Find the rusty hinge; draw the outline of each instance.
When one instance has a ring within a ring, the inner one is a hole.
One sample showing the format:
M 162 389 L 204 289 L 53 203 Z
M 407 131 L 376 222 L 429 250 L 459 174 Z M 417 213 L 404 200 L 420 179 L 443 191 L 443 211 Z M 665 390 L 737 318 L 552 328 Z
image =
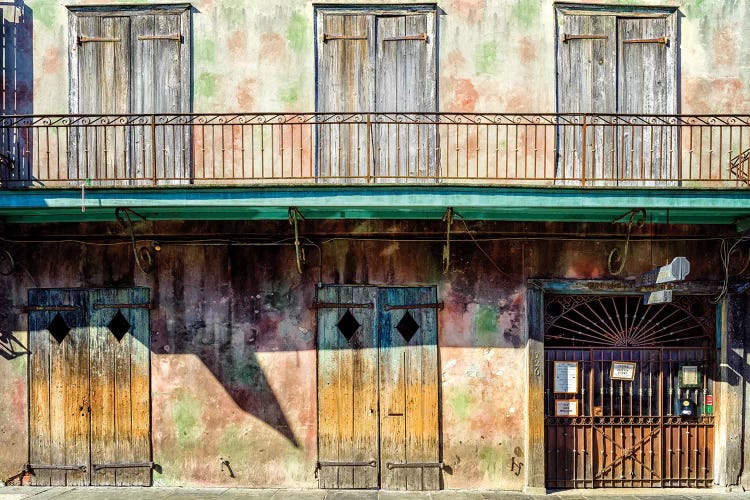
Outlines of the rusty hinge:
M 383 41 L 393 41 L 416 40 L 421 40 L 427 43 L 428 39 L 428 35 L 425 33 L 421 33 L 417 35 L 408 35 L 404 36 L 394 37 L 383 38 Z
M 623 40 L 623 43 L 629 44 L 644 43 L 659 43 L 663 44 L 668 47 L 669 43 L 669 38 L 665 36 L 665 37 L 654 38 L 648 39 L 641 39 Z
M 430 468 L 430 467 L 442 469 L 445 467 L 443 462 L 422 462 L 400 463 L 394 463 L 388 462 L 386 465 L 387 469 L 391 470 L 395 468 Z
M 336 35 L 324 33 L 322 37 L 322 42 L 326 43 L 331 40 L 367 40 L 369 36 L 365 35 Z
M 405 305 L 394 305 L 386 304 L 383 309 L 387 311 L 392 310 L 414 309 L 427 308 L 432 308 L 440 310 L 444 308 L 444 302 L 438 302 L 436 303 L 407 304 Z
M 373 309 L 374 307 L 373 303 L 331 303 L 315 302 L 312 307 L 315 309 L 332 308 L 360 308 Z
M 22 308 L 24 314 L 25 313 L 43 311 L 76 311 L 82 308 L 79 306 L 70 306 L 66 305 L 54 306 L 28 305 Z
M 138 35 L 137 39 L 140 41 L 151 40 L 171 40 L 179 42 L 183 41 L 182 40 L 182 35 L 178 33 L 173 34 L 165 35 Z
M 78 37 L 78 44 L 88 43 L 95 42 L 107 43 L 120 42 L 121 40 L 120 38 L 104 37 L 98 37 L 82 36 L 82 35 Z
M 567 43 L 570 40 L 599 39 L 608 39 L 608 35 L 585 35 L 567 34 L 567 33 L 563 35 L 563 43 Z
M 87 471 L 87 467 L 84 465 L 69 465 L 47 464 L 37 464 L 27 463 L 25 466 L 26 470 L 27 470 L 33 474 L 35 470 L 65 470 L 85 472 Z
M 116 303 L 110 304 L 98 303 L 94 303 L 92 307 L 95 309 L 149 309 L 149 310 L 153 309 L 153 305 L 150 303 Z
M 134 462 L 132 463 L 119 463 L 97 464 L 92 464 L 92 468 L 94 472 L 97 472 L 104 469 L 108 469 L 133 468 L 147 468 L 154 469 L 154 462 Z
M 376 467 L 377 463 L 375 459 L 368 461 L 317 461 L 317 468 L 320 469 L 323 467 L 346 466 L 363 466 Z

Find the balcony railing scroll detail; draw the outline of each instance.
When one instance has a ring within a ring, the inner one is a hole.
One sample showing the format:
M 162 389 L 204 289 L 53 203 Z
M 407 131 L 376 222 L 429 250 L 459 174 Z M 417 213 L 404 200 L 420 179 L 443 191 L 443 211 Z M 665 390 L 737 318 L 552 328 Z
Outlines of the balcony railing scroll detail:
M 750 179 L 750 115 L 663 115 L 448 113 L 360 113 L 171 114 L 6 116 L 0 119 L 0 178 L 4 188 L 74 186 L 235 185 L 278 183 L 465 183 L 596 187 L 619 186 L 749 187 Z

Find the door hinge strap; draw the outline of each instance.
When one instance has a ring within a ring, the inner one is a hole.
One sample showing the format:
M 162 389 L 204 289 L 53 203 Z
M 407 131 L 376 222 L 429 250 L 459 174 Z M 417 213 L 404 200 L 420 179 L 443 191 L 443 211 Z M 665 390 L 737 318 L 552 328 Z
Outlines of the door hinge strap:
M 69 465 L 47 464 L 35 464 L 29 463 L 25 465 L 25 469 L 33 473 L 34 470 L 66 470 L 86 472 L 88 468 L 84 465 Z
M 180 42 L 182 40 L 182 36 L 178 33 L 167 35 L 138 35 L 137 39 L 141 41 L 152 40 L 171 40 Z
M 369 36 L 365 35 L 339 35 L 324 33 L 322 39 L 323 42 L 326 43 L 331 40 L 367 40 Z
M 373 309 L 374 307 L 373 303 L 333 303 L 315 302 L 312 307 L 315 309 L 334 308 L 360 308 Z
M 387 311 L 392 310 L 414 309 L 427 308 L 432 308 L 440 310 L 444 308 L 444 302 L 438 302 L 436 303 L 408 304 L 404 305 L 394 305 L 386 304 L 383 309 Z
M 444 462 L 422 462 L 400 463 L 393 463 L 387 462 L 386 466 L 389 470 L 397 468 L 435 468 L 444 469 Z
M 429 41 L 426 33 L 421 33 L 416 35 L 410 35 L 397 37 L 393 37 L 383 38 L 383 41 L 395 41 L 416 40 L 421 40 L 425 42 Z
M 93 306 L 94 309 L 153 309 L 153 305 L 150 303 L 115 303 L 111 304 L 99 303 L 94 303 Z
M 665 36 L 665 37 L 654 38 L 650 39 L 639 39 L 627 40 L 623 40 L 623 43 L 629 44 L 642 43 L 660 43 L 665 45 L 669 45 L 669 38 Z
M 377 463 L 375 459 L 368 461 L 318 461 L 316 465 L 317 469 L 321 469 L 323 467 L 350 466 L 361 466 L 376 467 Z
M 102 37 L 78 36 L 78 45 L 85 43 L 98 42 L 107 43 L 120 42 L 121 40 L 120 38 Z
M 24 313 L 44 311 L 76 311 L 82 308 L 79 306 L 68 306 L 64 305 L 58 306 L 28 305 L 23 308 Z
M 154 469 L 154 462 L 135 462 L 133 463 L 119 463 L 97 464 L 92 464 L 93 471 L 96 472 L 105 469 L 135 468 L 147 468 Z
M 563 43 L 567 43 L 570 40 L 599 39 L 608 39 L 608 35 L 585 35 L 567 34 L 567 33 L 563 35 Z

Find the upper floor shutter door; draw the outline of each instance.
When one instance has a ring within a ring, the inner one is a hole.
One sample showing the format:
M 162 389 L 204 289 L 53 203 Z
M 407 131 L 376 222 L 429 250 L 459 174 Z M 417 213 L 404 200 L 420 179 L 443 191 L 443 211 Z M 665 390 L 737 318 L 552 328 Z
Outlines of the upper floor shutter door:
M 374 109 L 379 113 L 409 113 L 392 126 L 380 125 L 375 136 L 376 165 L 375 172 L 389 182 L 430 178 L 435 178 L 437 164 L 436 127 L 429 124 L 435 121 L 433 113 L 437 111 L 436 88 L 436 65 L 435 12 L 377 16 L 376 100 Z
M 617 104 L 616 57 L 616 17 L 607 15 L 564 15 L 558 22 L 559 35 L 557 60 L 558 108 L 560 113 L 615 113 Z M 558 176 L 568 180 L 613 179 L 613 161 L 611 152 L 614 147 L 611 129 L 596 127 L 587 133 L 584 144 L 583 130 L 579 125 L 561 127 L 559 131 L 560 155 Z M 599 146 L 591 149 L 591 143 Z M 584 146 L 587 154 L 584 162 Z
M 183 120 L 177 116 L 168 116 L 188 112 L 189 97 L 184 83 L 187 69 L 184 52 L 183 19 L 180 14 L 140 14 L 133 18 L 133 81 L 131 103 L 133 113 L 141 114 L 154 113 L 168 115 L 161 118 L 163 122 L 154 136 L 142 129 L 135 131 L 135 151 L 155 151 L 147 157 L 134 157 L 135 175 L 139 177 L 152 175 L 155 168 L 157 178 L 173 181 L 189 178 L 188 170 L 190 149 L 189 129 L 183 125 Z

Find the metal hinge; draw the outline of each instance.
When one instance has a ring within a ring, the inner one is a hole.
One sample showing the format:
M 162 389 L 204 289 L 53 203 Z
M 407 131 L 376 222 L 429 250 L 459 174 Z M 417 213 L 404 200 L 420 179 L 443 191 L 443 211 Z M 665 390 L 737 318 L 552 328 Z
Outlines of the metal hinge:
M 77 40 L 78 44 L 97 42 L 105 43 L 109 43 L 120 42 L 121 40 L 120 38 L 104 37 L 79 36 Z
M 336 308 L 360 308 L 373 309 L 374 307 L 373 303 L 332 303 L 316 302 L 311 306 L 315 309 Z
M 181 34 L 177 33 L 176 34 L 164 35 L 138 35 L 137 39 L 141 41 L 150 40 L 171 40 L 181 42 L 182 38 Z
M 374 460 L 366 461 L 320 461 L 316 462 L 314 474 L 316 479 L 318 476 L 318 471 L 324 467 L 352 466 L 363 467 L 371 467 L 375 468 L 377 465 L 377 461 L 373 459 Z
M 331 40 L 367 40 L 369 36 L 365 35 L 336 35 L 324 33 L 322 37 L 323 44 Z
M 76 311 L 81 309 L 81 306 L 69 306 L 67 305 L 53 306 L 31 305 L 27 305 L 22 308 L 22 312 L 27 314 L 31 312 L 48 311 Z
M 122 463 L 95 464 L 92 464 L 92 468 L 94 472 L 96 472 L 105 469 L 137 468 L 147 468 L 154 469 L 154 462 L 144 462 Z
M 383 41 L 394 41 L 417 40 L 421 40 L 427 43 L 428 39 L 428 35 L 425 33 L 421 33 L 417 35 L 408 35 L 404 36 L 394 37 L 383 38 Z
M 662 37 L 647 39 L 643 39 L 623 40 L 623 43 L 629 44 L 644 43 L 659 43 L 663 44 L 668 47 L 669 43 L 669 38 L 665 36 L 666 37 Z
M 111 304 L 99 303 L 94 303 L 92 307 L 95 309 L 149 309 L 149 310 L 153 309 L 153 305 L 150 303 L 115 303 Z
M 25 465 L 25 469 L 33 474 L 35 470 L 65 470 L 85 472 L 87 471 L 87 467 L 84 465 L 69 465 L 47 464 L 38 464 L 28 463 Z
M 394 310 L 412 309 L 431 308 L 441 310 L 445 307 L 443 302 L 439 302 L 435 303 L 423 303 L 417 304 L 395 305 L 386 304 L 383 309 L 387 311 Z
M 445 466 L 443 462 L 422 462 L 400 463 L 393 463 L 389 462 L 385 465 L 389 470 L 397 468 L 438 468 L 442 470 Z
M 599 39 L 608 39 L 608 35 L 585 35 L 567 34 L 567 33 L 563 35 L 563 43 L 567 43 L 570 40 Z

